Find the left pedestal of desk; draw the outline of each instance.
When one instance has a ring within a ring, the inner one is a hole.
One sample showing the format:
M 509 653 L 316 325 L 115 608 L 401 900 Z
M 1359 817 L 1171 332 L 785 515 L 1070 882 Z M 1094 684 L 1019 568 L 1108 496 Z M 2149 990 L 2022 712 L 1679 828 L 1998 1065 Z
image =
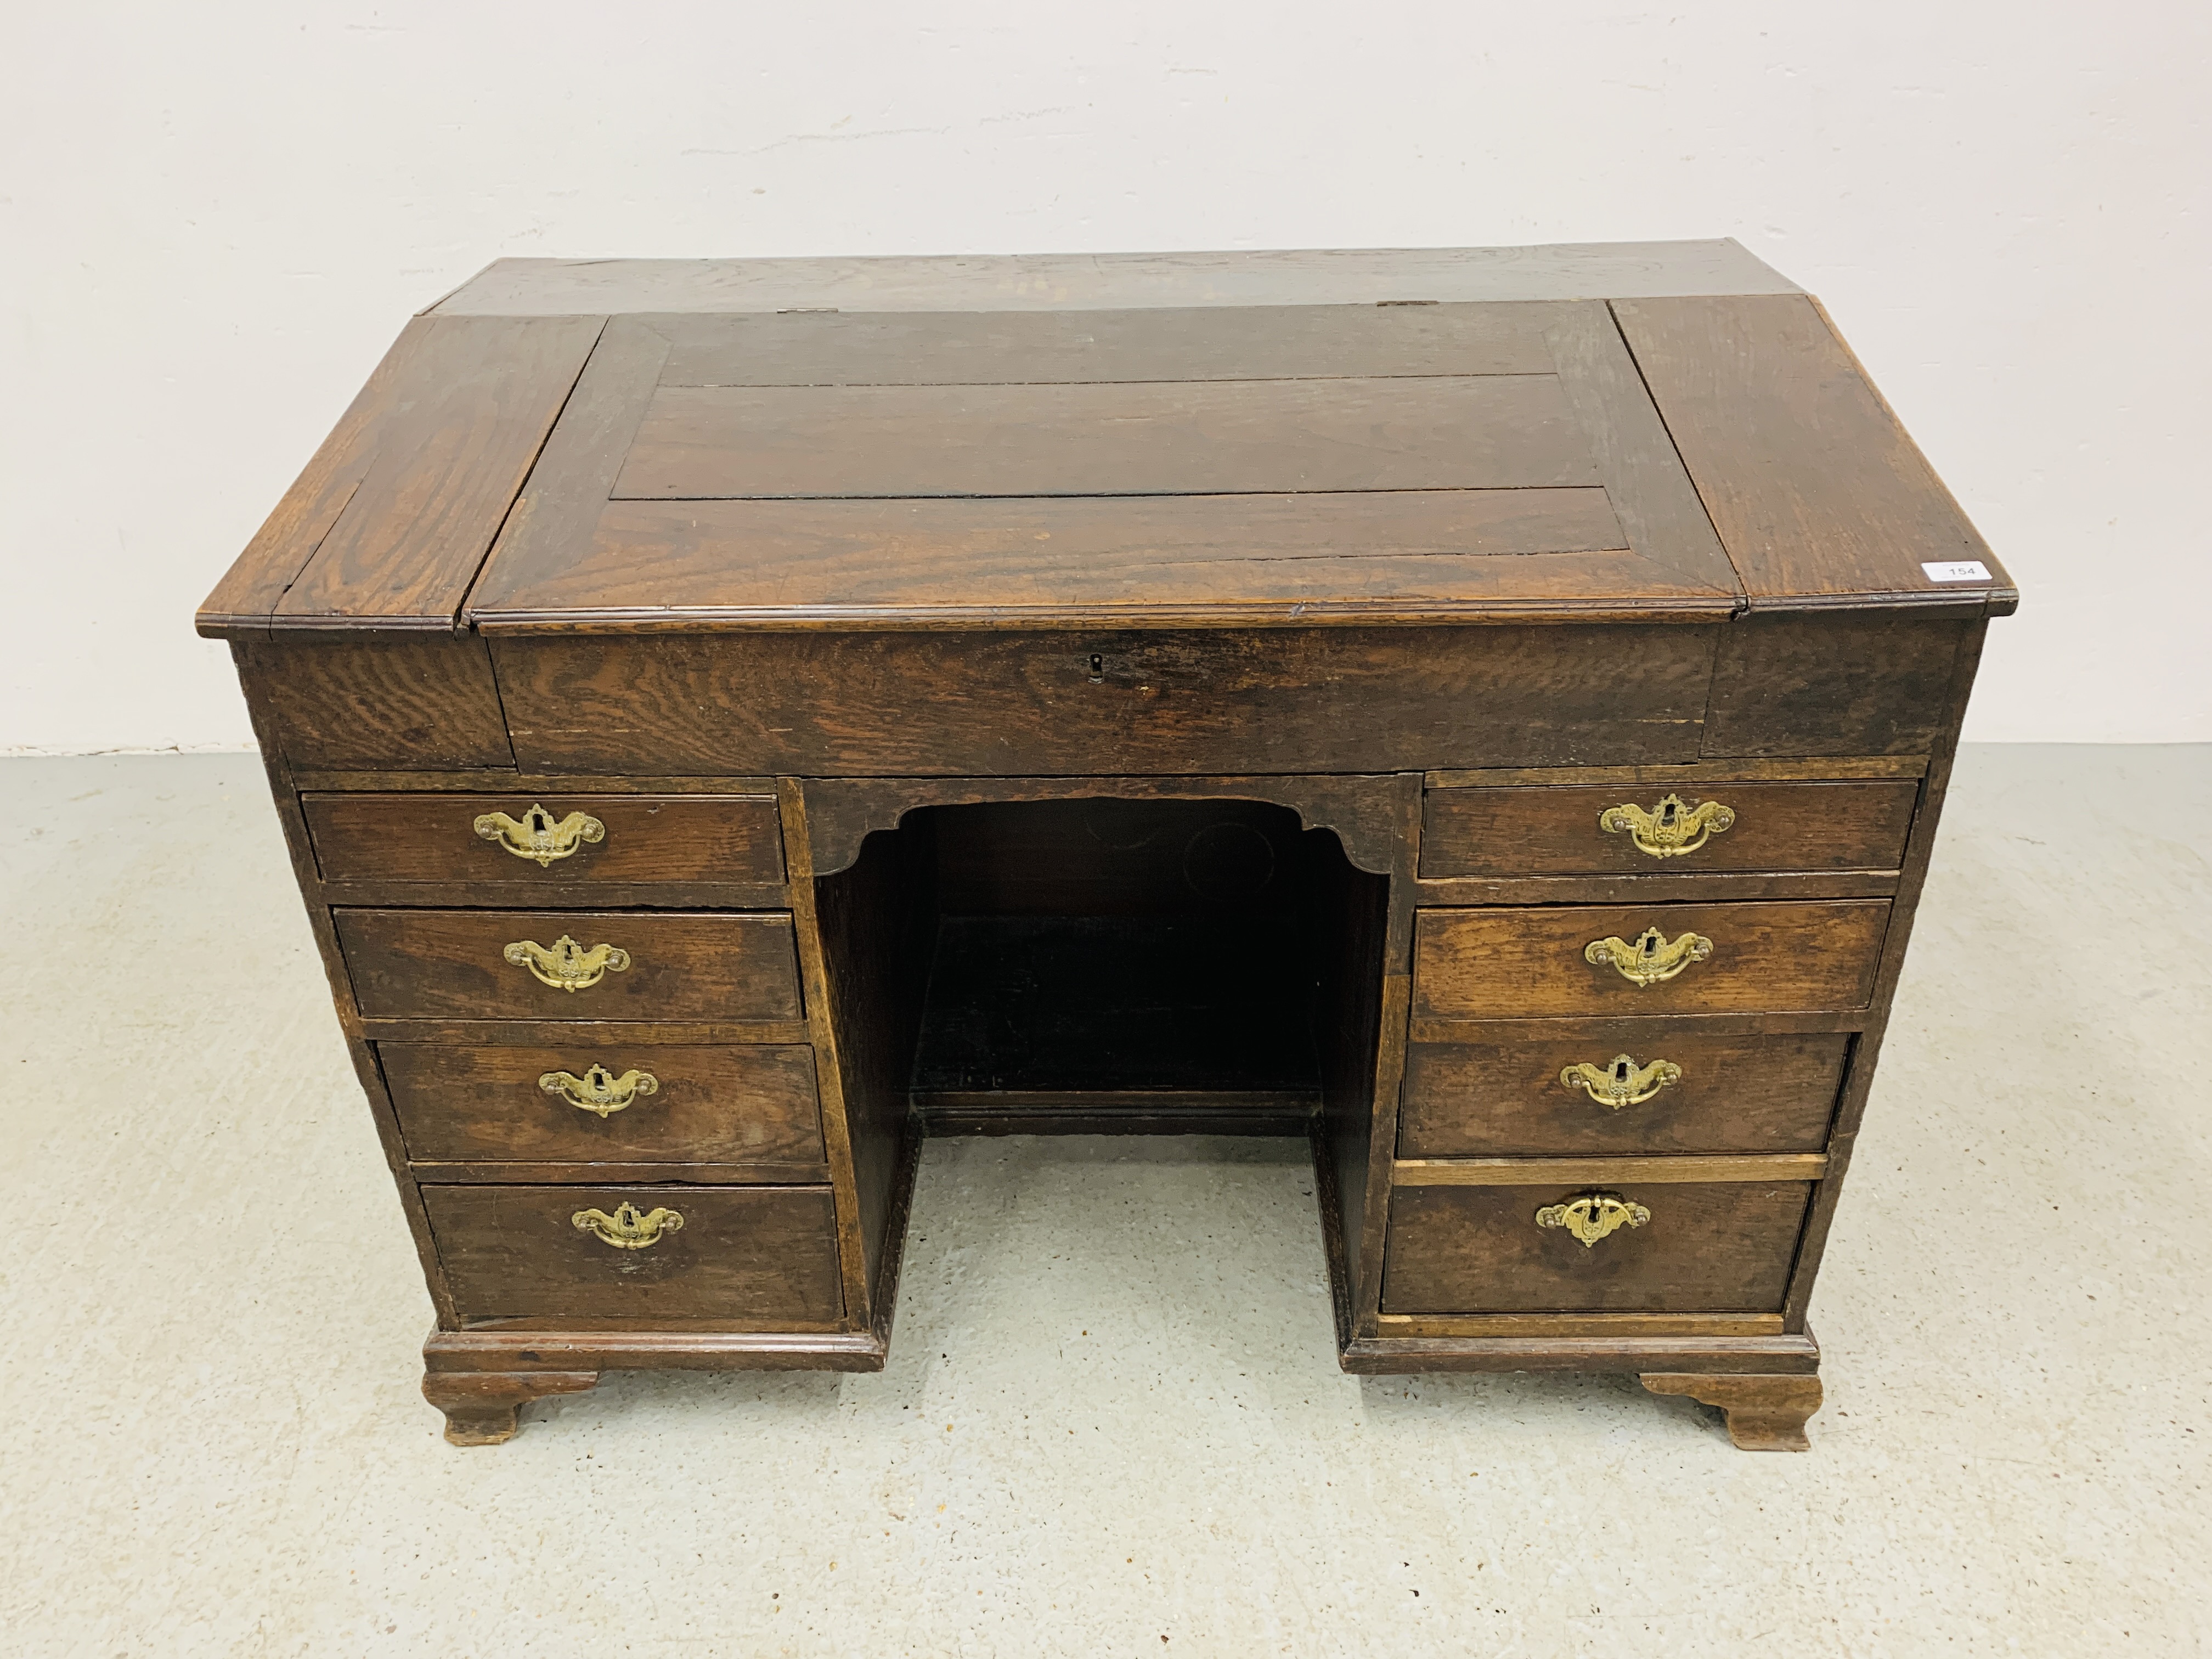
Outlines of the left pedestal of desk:
M 672 1366 L 881 1369 L 913 1161 L 902 1115 L 863 1114 L 860 1166 L 880 1191 L 860 1194 L 796 786 L 770 779 L 522 776 L 485 729 L 476 641 L 452 637 L 239 645 L 236 653 L 287 841 L 347 1041 L 410 1219 L 438 1320 L 425 1348 L 425 1391 L 456 1444 L 493 1444 L 515 1433 L 523 1404 L 590 1388 L 607 1369 Z M 413 715 L 389 724 L 382 713 L 412 700 Z

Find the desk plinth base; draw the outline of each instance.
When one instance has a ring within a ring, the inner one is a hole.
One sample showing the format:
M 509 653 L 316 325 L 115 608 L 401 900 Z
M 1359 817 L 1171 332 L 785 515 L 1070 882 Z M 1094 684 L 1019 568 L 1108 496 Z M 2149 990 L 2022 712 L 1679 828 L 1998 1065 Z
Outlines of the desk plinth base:
M 447 1439 L 456 1445 L 497 1445 L 520 1431 L 520 1407 L 542 1397 L 589 1391 L 605 1370 L 636 1369 L 881 1370 L 887 1357 L 886 1340 L 874 1334 L 781 1334 L 663 1331 L 475 1330 L 432 1333 L 425 1345 L 423 1395 L 447 1417 Z M 1682 1395 L 1723 1411 L 1732 1443 L 1743 1450 L 1808 1450 L 1805 1425 L 1822 1403 L 1818 1344 L 1808 1335 L 1753 1339 L 1549 1339 L 1498 1338 L 1356 1340 L 1340 1352 L 1344 1370 L 1364 1376 L 1443 1371 L 1623 1371 L 1634 1373 L 1653 1394 Z
M 1680 1395 L 1723 1411 L 1732 1443 L 1745 1450 L 1808 1450 L 1805 1425 L 1822 1403 L 1818 1343 L 1808 1334 L 1747 1338 L 1632 1337 L 1564 1338 L 1498 1337 L 1354 1339 L 1340 1350 L 1344 1370 L 1360 1375 L 1401 1375 L 1429 1372 L 1605 1371 L 1633 1373 L 1655 1395 Z
M 423 1396 L 447 1416 L 447 1441 L 458 1445 L 499 1444 L 519 1432 L 519 1408 L 541 1397 L 589 1391 L 606 1370 L 655 1369 L 878 1371 L 884 1368 L 888 1345 L 877 1333 L 733 1333 L 688 1330 L 499 1329 L 433 1331 L 424 1345 Z

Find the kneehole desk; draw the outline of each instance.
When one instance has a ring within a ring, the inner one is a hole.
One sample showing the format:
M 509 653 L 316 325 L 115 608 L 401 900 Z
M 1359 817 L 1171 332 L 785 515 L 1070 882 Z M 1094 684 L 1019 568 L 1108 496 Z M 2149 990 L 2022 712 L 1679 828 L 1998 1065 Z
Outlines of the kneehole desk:
M 404 1200 L 435 1311 L 423 1389 L 465 1445 L 514 1435 L 520 1406 L 625 1366 L 881 1368 L 918 1146 L 927 1134 L 1078 1132 L 1296 1134 L 1311 1142 L 1341 1364 L 1351 1371 L 1613 1369 L 1723 1408 L 1737 1445 L 1800 1449 L 1821 1394 L 1807 1307 L 1880 1048 L 1985 625 L 2016 593 L 1813 300 L 1730 242 L 1425 252 L 743 261 L 502 261 L 413 320 L 198 617 L 232 645 L 343 1029 Z

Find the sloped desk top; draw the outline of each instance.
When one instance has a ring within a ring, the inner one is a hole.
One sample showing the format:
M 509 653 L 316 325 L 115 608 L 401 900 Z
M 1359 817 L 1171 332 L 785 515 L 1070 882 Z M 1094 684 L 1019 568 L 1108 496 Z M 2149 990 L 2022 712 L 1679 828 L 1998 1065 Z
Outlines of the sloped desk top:
M 522 631 L 767 626 L 1246 625 L 1690 618 L 1836 607 L 2002 615 L 2016 602 L 2008 580 L 1811 301 L 1731 242 L 1406 252 L 793 261 L 503 261 L 413 321 L 200 617 L 210 635 L 351 628 Z M 1938 580 L 1925 567 L 1972 562 L 1986 579 Z

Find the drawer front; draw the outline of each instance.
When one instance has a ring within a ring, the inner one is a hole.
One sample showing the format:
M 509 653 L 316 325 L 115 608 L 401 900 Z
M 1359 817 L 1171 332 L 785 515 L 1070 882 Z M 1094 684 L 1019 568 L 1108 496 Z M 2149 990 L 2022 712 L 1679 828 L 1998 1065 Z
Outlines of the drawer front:
M 1538 1039 L 1501 1043 L 1415 1044 L 1407 1054 L 1399 1143 L 1401 1158 L 1481 1156 L 1820 1152 L 1824 1147 L 1850 1039 L 1844 1034 L 1723 1036 L 1701 1035 L 1670 1022 L 1621 1021 L 1563 1024 Z
M 1867 1006 L 1891 907 L 1886 900 L 1790 902 L 1425 910 L 1417 913 L 1413 1003 L 1415 1018 L 1475 1019 L 1632 1014 L 1763 1012 L 1849 1012 Z M 1607 939 L 1632 972 L 1646 975 L 1662 968 L 1686 939 L 1711 941 L 1704 959 L 1683 959 L 1671 977 L 1641 983 L 1603 955 Z M 1659 940 L 1641 945 L 1656 928 Z
M 1813 1186 L 1807 1182 L 1622 1186 L 1617 1195 L 1649 1210 L 1644 1224 L 1620 1228 L 1585 1246 L 1567 1227 L 1539 1225 L 1539 1211 L 1571 1204 L 1594 1187 L 1455 1186 L 1402 1187 L 1393 1192 L 1385 1250 L 1382 1310 L 1394 1313 L 1554 1312 L 1774 1312 L 1781 1307 Z
M 787 913 L 690 914 L 342 909 L 332 913 L 361 1013 L 367 1018 L 562 1019 L 586 1021 L 784 1021 L 799 1018 L 801 1009 L 792 921 Z M 562 963 L 563 939 L 574 960 Z M 548 984 L 538 968 L 562 982 Z
M 1176 629 L 1072 633 L 965 629 L 501 635 L 491 646 L 518 763 L 532 772 L 629 775 L 996 776 L 1373 772 L 1490 766 L 1681 763 L 1696 761 L 1720 628 L 1559 625 L 1526 627 Z
M 836 1323 L 843 1313 L 832 1199 L 828 1188 L 429 1186 L 421 1188 L 447 1284 L 463 1320 L 538 1316 L 599 1318 L 726 1318 L 732 1329 L 818 1327 Z M 620 1248 L 576 1225 L 575 1217 L 593 1212 L 615 1226 L 635 1216 L 658 1235 L 641 1248 Z M 673 1212 L 681 1223 L 651 1224 L 661 1210 Z
M 1896 869 L 1900 866 L 1918 791 L 1914 781 L 1829 782 L 1770 782 L 1447 788 L 1431 790 L 1425 797 L 1420 872 L 1426 878 L 1504 878 L 1583 874 L 1678 874 Z
M 542 795 L 532 793 L 496 795 L 390 793 L 377 794 L 307 793 L 302 803 L 320 872 L 332 882 L 514 883 L 519 892 L 588 894 L 603 886 L 650 883 L 781 884 L 785 875 L 775 801 L 767 797 Z
M 644 1162 L 819 1164 L 825 1160 L 812 1049 L 799 1045 L 634 1046 L 594 1037 L 556 1048 L 380 1042 L 377 1049 L 410 1158 L 420 1161 Z

